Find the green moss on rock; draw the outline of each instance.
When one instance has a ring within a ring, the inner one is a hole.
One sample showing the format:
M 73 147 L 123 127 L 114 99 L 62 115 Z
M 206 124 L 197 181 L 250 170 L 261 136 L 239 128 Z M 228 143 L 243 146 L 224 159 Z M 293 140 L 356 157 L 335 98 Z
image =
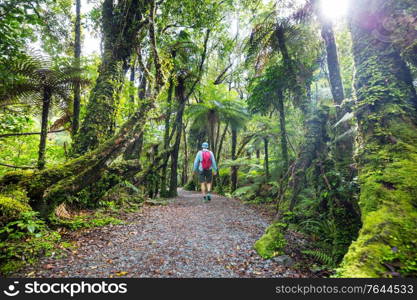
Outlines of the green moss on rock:
M 255 243 L 254 247 L 257 252 L 262 258 L 267 259 L 271 258 L 275 256 L 283 254 L 283 249 L 286 244 L 286 240 L 283 233 L 286 224 L 280 223 L 274 223 L 267 228 L 263 236 Z

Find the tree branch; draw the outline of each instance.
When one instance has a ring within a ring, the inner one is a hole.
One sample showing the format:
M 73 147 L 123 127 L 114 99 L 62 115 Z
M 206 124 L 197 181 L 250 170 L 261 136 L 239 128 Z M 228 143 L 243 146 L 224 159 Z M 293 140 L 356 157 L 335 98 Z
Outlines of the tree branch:
M 247 136 L 244 138 L 240 147 L 236 154 L 236 158 L 238 158 L 242 153 L 244 149 L 244 148 L 251 140 L 255 135 L 256 134 L 252 134 L 248 136 Z
M 202 76 L 204 64 L 206 59 L 207 53 L 207 49 L 209 37 L 211 30 L 209 29 L 207 29 L 205 38 L 204 43 L 204 48 L 201 57 L 200 66 L 199 64 L 198 74 L 197 78 L 190 89 L 189 93 L 187 94 L 186 99 L 188 99 L 192 93 L 193 93 L 196 86 L 200 81 Z
M 11 168 L 26 169 L 36 169 L 35 167 L 23 166 L 18 166 L 12 165 L 1 163 L 0 162 L 0 166 L 10 167 Z
M 215 85 L 221 84 L 224 80 L 225 79 L 225 75 L 229 69 L 233 66 L 233 63 L 230 63 L 218 76 L 214 82 L 214 86 Z
M 1 138 L 9 137 L 14 136 L 23 136 L 34 135 L 38 135 L 42 133 L 40 132 L 30 132 L 26 133 L 15 133 L 1 134 L 0 137 Z M 47 132 L 48 134 L 51 133 L 56 133 L 65 131 L 67 129 L 61 129 L 59 130 L 55 130 Z

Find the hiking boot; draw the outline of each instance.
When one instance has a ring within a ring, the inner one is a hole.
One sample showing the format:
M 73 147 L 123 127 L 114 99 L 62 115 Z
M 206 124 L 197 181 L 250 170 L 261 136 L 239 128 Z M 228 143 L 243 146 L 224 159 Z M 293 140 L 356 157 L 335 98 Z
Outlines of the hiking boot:
M 203 200 L 204 198 L 203 202 L 207 202 L 207 196 L 203 196 Z
M 211 201 L 211 194 L 207 194 L 207 201 Z

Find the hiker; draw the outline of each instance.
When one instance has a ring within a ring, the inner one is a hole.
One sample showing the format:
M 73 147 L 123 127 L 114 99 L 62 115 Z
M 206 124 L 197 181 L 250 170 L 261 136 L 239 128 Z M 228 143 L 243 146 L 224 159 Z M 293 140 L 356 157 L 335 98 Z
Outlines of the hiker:
M 199 180 L 201 185 L 201 190 L 203 195 L 204 201 L 211 201 L 211 193 L 212 181 L 213 175 L 216 175 L 218 170 L 214 156 L 212 151 L 208 150 L 208 143 L 204 142 L 202 145 L 202 150 L 197 153 L 194 163 L 194 173 L 198 172 L 199 176 Z

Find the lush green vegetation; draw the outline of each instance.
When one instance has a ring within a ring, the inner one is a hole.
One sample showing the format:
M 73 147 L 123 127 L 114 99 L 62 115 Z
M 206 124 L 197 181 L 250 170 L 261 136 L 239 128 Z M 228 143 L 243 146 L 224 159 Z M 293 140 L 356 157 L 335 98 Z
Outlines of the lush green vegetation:
M 284 253 L 287 232 L 300 232 L 312 242 L 304 254 L 327 266 L 338 277 L 411 277 L 417 275 L 417 161 L 416 30 L 412 20 L 417 8 L 414 1 L 350 0 L 350 9 L 344 18 L 332 21 L 324 12 L 323 1 L 175 0 L 100 0 L 84 11 L 85 1 L 15 0 L 0 3 L 0 272 L 7 274 L 27 262 L 32 263 L 41 255 L 49 255 L 64 246 L 57 229 L 71 230 L 119 223 L 118 212 L 138 209 L 144 200 L 153 201 L 176 196 L 178 186 L 191 191 L 199 188 L 192 169 L 195 154 L 205 140 L 209 143 L 220 168 L 213 187 L 218 193 L 268 207 L 275 212 L 275 221 L 253 247 L 266 259 Z M 100 54 L 86 54 L 82 42 L 95 34 L 101 38 Z

